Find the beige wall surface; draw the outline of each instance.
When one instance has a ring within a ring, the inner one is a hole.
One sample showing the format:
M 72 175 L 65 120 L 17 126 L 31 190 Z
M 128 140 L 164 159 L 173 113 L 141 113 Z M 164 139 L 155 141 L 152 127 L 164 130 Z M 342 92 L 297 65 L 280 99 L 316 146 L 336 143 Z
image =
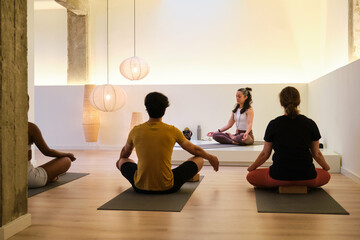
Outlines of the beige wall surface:
M 342 155 L 342 167 L 347 173 L 353 174 L 360 181 L 360 163 L 359 159 L 360 153 L 359 143 L 360 135 L 360 109 L 358 105 L 360 101 L 360 82 L 359 78 L 360 74 L 360 59 L 354 62 L 314 81 L 309 84 L 309 114 L 318 124 L 325 144 L 331 149 Z

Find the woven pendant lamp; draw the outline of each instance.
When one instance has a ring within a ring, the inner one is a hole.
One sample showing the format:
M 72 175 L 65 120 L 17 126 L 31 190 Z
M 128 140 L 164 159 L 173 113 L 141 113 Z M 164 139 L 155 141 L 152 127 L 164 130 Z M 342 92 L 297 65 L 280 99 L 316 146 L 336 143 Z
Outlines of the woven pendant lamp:
M 107 45 L 106 43 L 107 49 L 107 84 L 95 87 L 91 93 L 90 98 L 90 102 L 92 106 L 100 111 L 106 112 L 110 112 L 117 111 L 125 105 L 127 96 L 125 92 L 121 87 L 109 84 L 109 49 L 108 32 L 109 8 L 108 4 L 108 0 L 107 1 Z
M 120 71 L 122 75 L 126 78 L 130 80 L 139 80 L 147 76 L 149 72 L 149 67 L 148 63 L 144 60 L 136 56 L 125 59 L 121 64 L 120 67 Z
M 136 11 L 135 7 L 136 5 L 134 0 L 134 56 L 126 59 L 121 63 L 119 69 L 120 69 L 120 73 L 126 78 L 130 80 L 138 80 L 142 79 L 147 76 L 150 70 L 149 67 L 148 63 L 143 59 L 136 56 L 136 40 L 135 19 L 136 21 L 135 15 Z
M 95 87 L 90 96 L 90 104 L 95 108 L 101 111 L 106 112 L 112 112 L 116 111 L 120 109 L 125 105 L 127 96 L 124 90 L 118 86 L 116 86 L 109 84 L 99 86 Z

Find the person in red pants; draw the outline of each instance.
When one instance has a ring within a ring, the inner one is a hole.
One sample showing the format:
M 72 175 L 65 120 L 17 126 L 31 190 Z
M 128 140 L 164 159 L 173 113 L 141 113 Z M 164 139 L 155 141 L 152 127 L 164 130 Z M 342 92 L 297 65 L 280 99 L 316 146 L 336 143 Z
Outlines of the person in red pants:
M 281 105 L 284 109 L 284 115 L 278 117 L 272 120 L 268 125 L 265 133 L 264 140 L 265 140 L 263 149 L 253 164 L 248 167 L 247 181 L 255 187 L 274 187 L 292 185 L 298 185 L 312 187 L 318 187 L 324 185 L 330 181 L 330 175 L 328 172 L 330 168 L 319 149 L 319 140 L 321 137 L 318 127 L 314 121 L 299 113 L 298 107 L 300 103 L 300 94 L 296 88 L 288 86 L 281 91 L 279 95 Z M 273 164 L 268 168 L 257 169 L 271 156 L 272 149 L 274 149 L 274 153 L 272 158 Z M 322 168 L 314 168 L 313 158 Z

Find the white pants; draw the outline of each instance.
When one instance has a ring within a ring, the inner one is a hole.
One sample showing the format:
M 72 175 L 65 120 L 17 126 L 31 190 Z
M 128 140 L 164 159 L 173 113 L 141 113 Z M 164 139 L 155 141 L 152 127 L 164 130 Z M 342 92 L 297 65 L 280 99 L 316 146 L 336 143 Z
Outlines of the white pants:
M 39 167 L 35 168 L 32 164 L 31 161 L 28 161 L 28 188 L 36 188 L 45 186 L 47 182 L 47 174 L 45 170 L 41 167 Z

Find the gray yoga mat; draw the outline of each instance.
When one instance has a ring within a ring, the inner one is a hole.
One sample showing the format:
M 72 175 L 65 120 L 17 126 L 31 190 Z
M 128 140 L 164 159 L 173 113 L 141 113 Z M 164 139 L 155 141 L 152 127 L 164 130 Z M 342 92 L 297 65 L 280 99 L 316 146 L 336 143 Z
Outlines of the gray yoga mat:
M 349 215 L 349 213 L 339 204 L 325 191 L 321 188 L 314 188 L 309 190 L 307 194 L 279 194 L 277 188 L 268 189 L 260 188 L 255 188 L 256 201 L 258 212 L 265 213 L 298 213 L 321 214 L 330 214 Z
M 136 193 L 131 187 L 97 209 L 100 210 L 121 210 L 144 211 L 155 211 L 176 212 L 180 212 L 183 208 L 192 194 L 195 190 L 202 180 L 204 176 L 200 176 L 200 181 L 196 182 L 186 182 L 181 188 L 178 192 L 169 194 L 146 194 Z
M 44 187 L 28 189 L 28 197 L 31 197 L 38 194 L 51 189 L 67 183 L 85 176 L 89 174 L 90 173 L 76 173 L 68 172 L 63 175 L 59 176 L 59 179 L 55 182 L 49 183 L 45 186 Z

